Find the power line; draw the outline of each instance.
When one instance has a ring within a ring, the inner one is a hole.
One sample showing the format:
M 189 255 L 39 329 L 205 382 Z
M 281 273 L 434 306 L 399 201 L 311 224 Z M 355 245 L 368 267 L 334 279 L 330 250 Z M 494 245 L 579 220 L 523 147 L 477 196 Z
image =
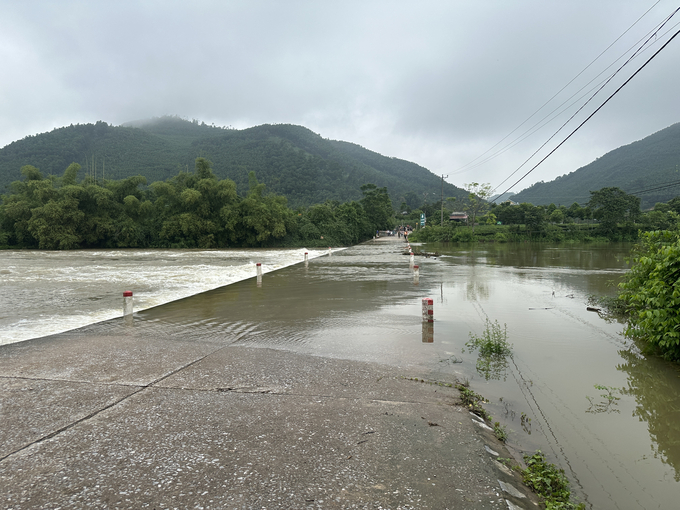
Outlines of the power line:
M 503 193 L 507 192 L 529 175 L 532 172 L 550 156 L 570 138 L 587 122 L 600 110 L 645 67 L 664 49 L 668 46 L 672 40 L 680 34 L 680 29 L 664 44 L 641 66 L 621 85 L 595 110 L 584 120 L 565 138 L 535 165 L 526 173 Z M 680 8 L 673 13 L 674 15 Z
M 652 39 L 656 37 L 658 33 L 665 25 L 680 9 L 680 7 L 669 16 L 661 24 L 629 58 L 603 83 L 594 94 L 569 117 L 556 132 L 552 135 L 537 149 L 513 172 L 497 186 L 500 186 L 503 184 L 514 175 L 538 153 L 542 149 L 579 113 L 588 105 L 621 70 L 633 60 Z M 632 78 L 632 76 L 618 89 L 590 116 L 580 125 L 577 128 L 572 134 L 577 130 L 612 97 Z M 634 75 L 647 64 L 646 63 L 632 75 Z M 672 38 L 662 46 L 662 50 Z M 533 167 L 529 173 L 534 170 L 537 167 Z M 539 164 L 547 158 L 546 156 Z M 528 175 L 527 173 L 522 179 Z M 553 151 L 547 155 L 552 154 Z M 652 58 L 657 54 L 655 53 Z
M 680 180 L 676 181 L 655 186 L 656 187 L 649 188 L 628 192 L 630 194 L 634 195 L 650 193 L 655 191 L 659 191 L 675 187 L 680 185 Z
M 468 171 L 483 165 L 498 156 L 520 143 L 576 104 L 598 87 L 602 88 L 617 73 L 615 73 L 608 78 L 600 82 L 590 89 L 567 106 L 565 106 L 568 101 L 572 99 L 589 85 L 594 82 L 596 78 L 600 76 L 622 58 L 625 54 L 642 41 L 643 38 L 632 47 L 601 72 L 544 117 L 521 135 L 516 138 L 500 149 L 481 161 L 467 168 L 463 167 L 466 170 L 459 170 L 453 173 L 460 173 L 464 171 Z M 532 155 L 513 172 L 508 178 L 515 174 L 520 169 L 531 159 Z M 660 37 L 664 36 L 680 24 L 679 22 Z M 629 60 L 631 61 L 638 57 L 635 55 Z M 654 32 L 650 31 L 646 36 Z
M 680 180 L 678 180 L 649 187 L 637 189 L 630 191 L 622 188 L 622 190 L 628 194 L 637 196 L 638 195 L 662 191 L 680 186 Z M 555 195 L 551 194 L 546 196 L 536 195 L 532 196 L 534 200 L 539 199 L 539 200 L 543 199 L 558 200 L 562 199 L 566 201 L 573 201 L 580 204 L 588 201 L 590 197 L 587 197 L 583 195 Z
M 609 50 L 613 46 L 654 8 L 661 0 L 658 0 L 641 16 L 594 59 L 582 70 L 525 120 L 498 142 L 488 149 L 482 154 L 465 165 L 451 172 L 455 175 L 466 169 L 475 162 L 491 151 L 525 124 L 531 119 L 587 70 Z M 501 149 L 471 168 L 475 168 L 485 163 L 499 155 L 518 143 L 540 128 L 540 124 L 584 88 L 587 84 L 566 100 L 527 131 Z M 596 77 L 601 75 L 607 69 L 613 65 L 613 63 L 600 73 Z M 623 58 L 619 57 L 615 62 Z M 594 78 L 588 84 L 593 82 Z

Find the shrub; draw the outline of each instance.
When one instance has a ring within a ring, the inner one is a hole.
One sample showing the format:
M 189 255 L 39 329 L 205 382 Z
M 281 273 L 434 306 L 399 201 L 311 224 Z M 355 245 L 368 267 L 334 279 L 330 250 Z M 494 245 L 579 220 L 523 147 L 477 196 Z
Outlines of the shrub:
M 643 233 L 640 242 L 635 248 L 632 266 L 620 286 L 619 299 L 623 301 L 628 315 L 628 324 L 625 334 L 630 337 L 641 339 L 667 359 L 678 361 L 680 357 L 680 231 L 656 231 Z
M 544 454 L 539 450 L 533 456 L 525 455 L 524 459 L 527 465 L 526 469 L 522 471 L 524 483 L 545 500 L 547 510 L 581 510 L 585 508 L 584 504 L 575 504 L 570 502 L 571 495 L 568 482 L 563 469 L 559 469 L 553 464 L 546 462 Z

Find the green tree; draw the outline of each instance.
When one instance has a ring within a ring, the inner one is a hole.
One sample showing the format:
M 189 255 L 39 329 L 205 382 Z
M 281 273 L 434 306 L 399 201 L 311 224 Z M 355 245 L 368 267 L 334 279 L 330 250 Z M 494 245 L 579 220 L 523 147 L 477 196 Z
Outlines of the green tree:
M 78 172 L 80 171 L 81 167 L 78 163 L 71 163 L 65 171 L 61 179 L 61 185 L 64 186 L 75 185 Z
M 560 224 L 564 222 L 565 218 L 565 216 L 564 212 L 560 209 L 556 209 L 550 213 L 549 217 L 551 222 Z
M 315 245 L 349 245 L 371 237 L 376 216 L 392 217 L 391 203 L 385 189 L 369 185 L 364 191 L 365 205 L 373 207 L 373 215 L 370 219 L 363 204 L 355 201 L 341 204 L 333 200 L 294 212 L 288 208 L 286 197 L 265 193 L 265 185 L 258 182 L 253 171 L 249 177 L 249 190 L 245 198 L 238 197 L 234 181 L 217 179 L 208 160 L 198 157 L 193 172 L 183 172 L 165 181 L 158 181 L 145 188 L 146 178 L 139 176 L 119 180 L 96 180 L 89 172 L 79 184 L 77 178 L 79 167 L 76 163 L 69 166 L 62 177 L 43 178 L 39 170 L 30 166 L 22 168 L 23 180 L 12 182 L 10 194 L 2 196 L 0 207 L 0 247 L 34 247 L 48 249 L 67 249 L 89 247 L 182 247 L 267 246 L 314 241 Z
M 55 199 L 58 193 L 50 179 L 42 179 L 41 173 L 34 167 L 30 166 L 23 166 L 21 172 L 25 178 L 21 181 L 12 182 L 11 188 L 12 194 L 3 197 L 3 202 L 0 208 L 0 218 L 2 222 L 2 227 L 7 236 L 7 244 L 23 247 L 38 247 L 38 242 L 32 234 L 28 227 L 28 223 L 32 216 L 32 210 L 42 206 L 51 199 Z
M 539 206 L 534 206 L 528 203 L 523 203 L 518 206 L 523 212 L 524 221 L 527 230 L 530 236 L 535 235 L 541 236 L 545 230 L 546 212 L 544 208 Z
M 504 225 L 519 225 L 524 223 L 524 210 L 517 205 L 513 205 L 507 201 L 493 207 L 493 211 L 499 221 Z
M 218 180 L 212 171 L 210 162 L 204 158 L 196 158 L 194 173 L 183 172 L 166 182 L 154 182 L 151 187 L 156 197 L 153 208 L 157 219 L 158 236 L 160 243 L 173 247 L 190 247 L 209 248 L 227 245 L 228 241 L 237 242 L 236 230 L 238 201 L 235 182 L 228 180 Z M 134 200 L 128 200 L 129 206 L 134 208 Z
M 266 242 L 283 238 L 292 224 L 292 212 L 287 207 L 287 201 L 285 197 L 271 194 L 264 195 L 265 185 L 258 182 L 254 172 L 250 172 L 249 177 L 250 189 L 248 195 L 241 202 L 239 206 L 240 214 L 240 237 L 247 246 L 264 246 Z
M 82 229 L 85 214 L 78 208 L 83 191 L 82 186 L 68 185 L 59 189 L 59 196 L 55 199 L 51 199 L 41 206 L 31 210 L 31 217 L 28 223 L 28 230 L 37 241 L 40 249 L 71 249 L 78 248 L 83 240 Z
M 584 214 L 584 210 L 578 203 L 574 202 L 567 210 L 566 216 L 575 219 L 581 219 L 581 220 L 585 219 Z
M 637 220 L 640 215 L 640 198 L 628 194 L 616 187 L 607 187 L 596 191 L 591 191 L 591 197 L 587 205 L 592 209 L 594 217 L 600 220 L 602 231 L 606 234 L 610 234 L 614 232 L 619 222 L 626 222 L 631 223 Z
M 379 189 L 376 185 L 368 183 L 360 187 L 364 196 L 360 201 L 364 209 L 366 216 L 372 227 L 373 233 L 377 230 L 390 229 L 394 224 L 394 214 L 390 198 L 385 187 Z
M 363 207 L 359 202 L 353 201 L 341 204 L 336 210 L 336 216 L 341 224 L 343 224 L 349 235 L 344 244 L 354 244 L 371 238 L 373 234 L 373 229 Z
M 468 194 L 464 204 L 464 209 L 470 219 L 470 223 L 474 232 L 475 223 L 478 216 L 482 215 L 489 206 L 487 201 L 490 197 L 492 192 L 491 184 L 483 184 L 472 182 L 472 183 L 463 185 Z
M 680 214 L 680 196 L 672 199 L 667 202 L 667 203 L 671 209 L 672 210 L 677 213 Z

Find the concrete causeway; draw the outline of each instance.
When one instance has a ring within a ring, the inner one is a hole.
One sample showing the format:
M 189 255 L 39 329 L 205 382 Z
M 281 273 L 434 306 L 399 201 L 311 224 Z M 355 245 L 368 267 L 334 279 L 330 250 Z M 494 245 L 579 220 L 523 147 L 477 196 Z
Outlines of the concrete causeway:
M 428 376 L 397 367 L 299 354 L 288 351 L 154 335 L 149 328 L 119 327 L 94 335 L 85 329 L 0 347 L 0 509 L 110 508 L 299 509 L 317 508 L 424 509 L 491 509 L 538 508 L 535 496 L 523 486 L 519 477 L 496 459 L 511 456 L 493 433 L 461 404 L 457 389 L 422 380 Z

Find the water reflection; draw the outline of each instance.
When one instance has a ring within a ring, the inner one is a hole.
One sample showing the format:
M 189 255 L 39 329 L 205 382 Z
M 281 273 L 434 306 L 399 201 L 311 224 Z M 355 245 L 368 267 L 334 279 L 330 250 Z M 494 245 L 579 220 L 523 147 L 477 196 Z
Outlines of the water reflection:
M 680 371 L 679 367 L 655 358 L 648 358 L 630 350 L 622 350 L 618 352 L 625 362 L 617 365 L 617 369 L 628 374 L 628 387 L 623 389 L 623 393 L 634 397 L 637 406 L 632 415 L 647 423 L 650 436 L 652 441 L 651 446 L 654 456 L 673 468 L 675 481 L 680 481 Z
M 541 243 L 498 243 L 482 244 L 469 248 L 443 243 L 434 243 L 440 253 L 446 255 L 456 257 L 460 262 L 469 265 L 491 265 L 536 268 L 562 267 L 567 268 L 594 269 L 618 267 L 622 266 L 630 251 L 632 243 L 584 244 L 563 244 L 552 246 Z
M 424 321 L 422 323 L 422 343 L 434 343 L 434 322 Z
M 485 356 L 479 353 L 476 363 L 476 367 L 477 373 L 484 377 L 485 381 L 494 380 L 502 380 L 505 382 L 507 378 L 508 360 L 506 356 L 494 354 Z
M 489 287 L 487 283 L 481 280 L 475 279 L 471 279 L 466 282 L 465 293 L 466 297 L 468 301 L 485 301 L 489 299 Z

